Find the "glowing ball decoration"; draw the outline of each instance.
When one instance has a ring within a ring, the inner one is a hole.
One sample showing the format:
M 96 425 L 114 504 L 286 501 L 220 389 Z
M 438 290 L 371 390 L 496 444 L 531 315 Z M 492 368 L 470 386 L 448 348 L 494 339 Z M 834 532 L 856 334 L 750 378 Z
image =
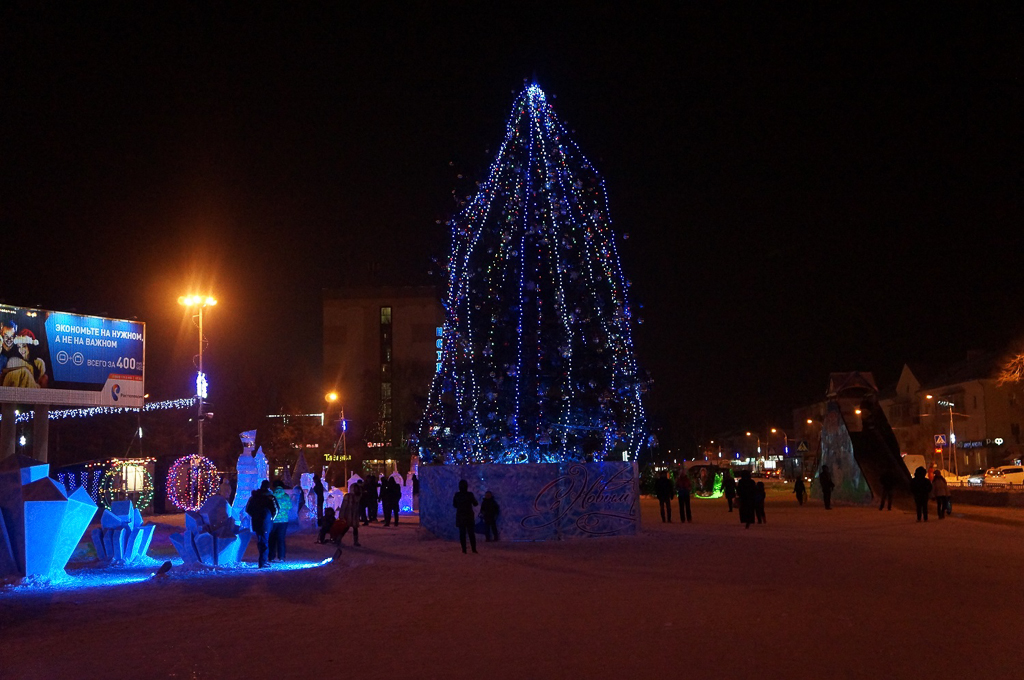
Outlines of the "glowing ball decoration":
M 167 496 L 177 508 L 184 510 L 198 511 L 208 498 L 218 492 L 220 476 L 214 463 L 208 458 L 194 453 L 177 459 L 169 469 L 167 481 Z
M 154 479 L 145 464 L 153 459 L 147 459 L 143 461 L 123 460 L 114 459 L 100 480 L 98 493 L 99 499 L 105 509 L 110 510 L 114 501 L 127 500 L 133 501 L 135 507 L 141 510 L 146 508 L 152 500 L 154 489 Z

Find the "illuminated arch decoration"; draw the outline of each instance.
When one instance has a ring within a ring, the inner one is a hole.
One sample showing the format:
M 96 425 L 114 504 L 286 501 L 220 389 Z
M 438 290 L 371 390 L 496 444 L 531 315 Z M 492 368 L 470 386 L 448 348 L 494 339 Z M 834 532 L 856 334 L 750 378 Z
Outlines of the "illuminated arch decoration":
M 436 340 L 436 371 L 420 428 L 421 460 L 443 464 L 635 461 L 647 437 L 642 397 L 649 383 L 635 361 L 631 324 L 641 323 L 628 299 L 629 282 L 622 273 L 603 178 L 580 150 L 537 85 L 529 85 L 517 98 L 500 148 L 475 196 L 468 196 L 463 210 L 450 221 L 451 239 L 444 323 Z
M 177 459 L 170 468 L 167 479 L 167 496 L 177 508 L 189 511 L 198 511 L 209 497 L 216 493 L 219 487 L 220 475 L 214 463 L 208 458 L 194 453 Z
M 129 460 L 122 460 L 114 459 L 101 478 L 99 483 L 98 496 L 99 501 L 105 509 L 110 510 L 115 501 L 131 500 L 134 507 L 141 511 L 148 507 L 152 499 L 154 491 L 154 479 L 145 465 L 155 459 Z

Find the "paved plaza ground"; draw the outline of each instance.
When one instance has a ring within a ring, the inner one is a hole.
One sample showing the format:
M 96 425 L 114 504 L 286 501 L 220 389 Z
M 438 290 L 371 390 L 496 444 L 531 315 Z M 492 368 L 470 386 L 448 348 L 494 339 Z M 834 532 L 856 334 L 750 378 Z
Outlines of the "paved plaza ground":
M 232 574 L 204 575 L 177 568 L 166 579 L 74 590 L 0 590 L 0 679 L 99 678 L 480 678 L 1024 678 L 1024 514 L 1018 511 L 959 507 L 953 519 L 918 524 L 907 511 L 838 507 L 827 513 L 818 502 L 798 508 L 788 495 L 769 498 L 767 525 L 744 529 L 722 500 L 694 501 L 695 524 L 661 524 L 654 501 L 644 498 L 641 536 L 542 543 L 480 543 L 480 555 L 463 555 L 456 544 L 435 539 L 406 519 L 397 529 L 372 526 L 361 531 L 362 549 L 346 546 L 340 563 L 292 571 L 237 570 Z M 289 536 L 290 559 L 312 564 L 331 552 L 301 533 Z M 168 549 L 159 536 L 153 554 Z

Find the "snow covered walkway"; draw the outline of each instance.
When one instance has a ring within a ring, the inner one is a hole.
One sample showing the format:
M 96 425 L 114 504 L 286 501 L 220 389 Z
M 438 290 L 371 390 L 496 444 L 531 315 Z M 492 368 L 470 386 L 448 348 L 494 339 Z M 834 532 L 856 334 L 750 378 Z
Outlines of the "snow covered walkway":
M 826 512 L 818 503 L 799 508 L 792 500 L 768 499 L 768 524 L 744 529 L 722 500 L 693 501 L 696 524 L 661 524 L 654 501 L 643 499 L 644 530 L 641 536 L 531 544 L 479 541 L 480 555 L 463 555 L 457 545 L 423 534 L 413 520 L 394 529 L 375 525 L 361 530 L 362 549 L 346 544 L 340 563 L 317 566 L 333 549 L 313 544 L 313 534 L 289 535 L 289 561 L 304 568 L 259 571 L 248 568 L 203 575 L 175 567 L 167 578 L 106 586 L 73 589 L 9 588 L 0 591 L 0 679 L 97 678 L 587 678 L 657 677 L 716 678 L 1018 678 L 1024 676 L 1021 650 L 1024 636 L 1024 527 L 960 518 L 918 524 L 908 512 L 842 507 Z M 151 554 L 167 549 L 158 536 Z

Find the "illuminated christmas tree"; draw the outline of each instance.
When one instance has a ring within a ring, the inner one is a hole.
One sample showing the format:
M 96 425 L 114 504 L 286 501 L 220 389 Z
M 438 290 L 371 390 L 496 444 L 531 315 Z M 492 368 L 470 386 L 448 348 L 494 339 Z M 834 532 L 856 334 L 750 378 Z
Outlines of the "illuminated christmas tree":
M 641 398 L 646 386 L 635 361 L 630 328 L 633 317 L 611 227 L 604 181 L 569 136 L 540 88 L 531 84 L 516 99 L 503 142 L 484 181 L 463 210 L 451 220 L 452 246 L 447 272 L 446 320 L 438 343 L 439 361 L 420 431 L 421 456 L 427 461 L 451 464 L 634 460 L 645 439 L 645 421 Z

